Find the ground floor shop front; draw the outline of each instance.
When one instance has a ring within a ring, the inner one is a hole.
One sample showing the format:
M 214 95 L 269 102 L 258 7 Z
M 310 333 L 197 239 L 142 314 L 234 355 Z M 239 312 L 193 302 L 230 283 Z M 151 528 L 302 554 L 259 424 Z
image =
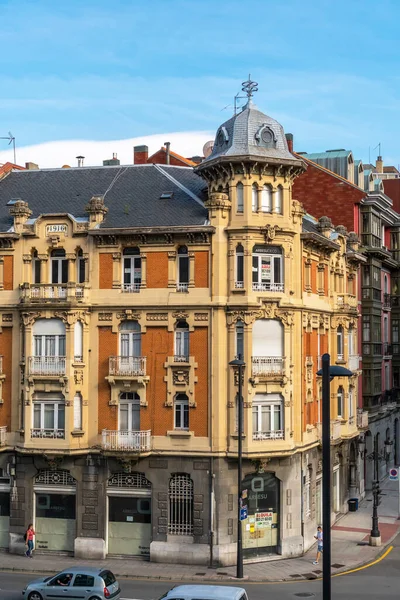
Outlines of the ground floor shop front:
M 36 550 L 43 553 L 54 552 L 73 554 L 78 557 L 102 559 L 106 556 L 131 556 L 158 562 L 179 562 L 185 564 L 235 565 L 236 555 L 238 495 L 237 482 L 237 462 L 235 458 L 194 458 L 173 457 L 133 459 L 99 455 L 48 458 L 3 452 L 0 456 L 0 468 L 11 475 L 2 479 L 0 494 L 0 547 L 19 554 L 24 551 L 23 534 L 28 524 L 33 522 L 36 533 Z M 244 460 L 241 492 L 243 545 L 245 558 L 256 559 L 270 555 L 299 556 L 313 543 L 316 526 L 322 519 L 322 478 L 320 448 L 314 448 L 309 452 L 286 458 Z M 350 443 L 333 448 L 332 455 L 334 517 L 347 510 L 349 486 Z

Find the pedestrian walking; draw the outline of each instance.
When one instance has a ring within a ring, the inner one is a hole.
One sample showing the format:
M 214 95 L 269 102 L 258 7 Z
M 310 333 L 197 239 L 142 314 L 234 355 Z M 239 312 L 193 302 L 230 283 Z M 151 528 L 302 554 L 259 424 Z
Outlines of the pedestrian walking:
M 33 527 L 33 523 L 29 524 L 24 537 L 25 539 L 25 543 L 27 547 L 26 555 L 27 557 L 32 558 L 32 554 L 34 547 L 34 541 L 35 532 Z
M 314 565 L 318 565 L 320 559 L 323 552 L 323 536 L 322 527 L 318 525 L 317 529 L 317 533 L 318 534 L 313 537 L 317 540 L 317 553 L 316 560 L 312 562 Z

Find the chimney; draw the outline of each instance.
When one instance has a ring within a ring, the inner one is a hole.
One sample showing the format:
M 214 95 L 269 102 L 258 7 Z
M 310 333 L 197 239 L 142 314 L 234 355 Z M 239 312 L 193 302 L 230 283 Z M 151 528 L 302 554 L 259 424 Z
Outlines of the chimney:
M 383 172 L 383 161 L 382 156 L 379 155 L 376 160 L 376 169 L 377 173 L 382 174 Z
M 85 157 L 80 155 L 78 156 L 76 156 L 76 158 L 78 161 L 78 167 L 82 167 L 84 163 L 84 159 Z
M 146 164 L 148 160 L 148 146 L 144 145 L 140 145 L 142 146 L 135 146 L 134 149 L 134 164 Z
M 293 134 L 289 133 L 286 133 L 285 136 L 287 141 L 289 153 L 293 153 Z
M 164 144 L 166 152 L 166 164 L 169 165 L 170 163 L 170 142 L 165 142 Z
M 38 170 L 39 168 L 39 167 L 36 163 L 30 162 L 26 162 L 25 165 L 26 170 Z
M 120 161 L 117 157 L 117 153 L 113 153 L 113 155 L 112 159 L 109 159 L 103 160 L 103 166 L 116 166 L 120 165 Z

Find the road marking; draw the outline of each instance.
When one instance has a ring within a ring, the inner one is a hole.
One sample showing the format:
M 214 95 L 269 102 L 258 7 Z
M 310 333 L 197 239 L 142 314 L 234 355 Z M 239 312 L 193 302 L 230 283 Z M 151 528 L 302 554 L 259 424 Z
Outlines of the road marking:
M 381 562 L 393 549 L 393 546 L 389 546 L 389 547 L 379 558 L 372 562 L 360 567 L 344 572 L 333 575 L 333 577 L 335 577 L 353 573 L 359 571 L 363 570 Z

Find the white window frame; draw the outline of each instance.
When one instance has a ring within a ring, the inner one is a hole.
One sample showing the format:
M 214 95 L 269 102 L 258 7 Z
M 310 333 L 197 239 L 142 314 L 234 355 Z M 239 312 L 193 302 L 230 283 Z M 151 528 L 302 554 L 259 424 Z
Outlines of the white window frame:
M 284 402 L 282 397 L 277 394 L 256 394 L 253 399 L 252 408 L 252 416 L 253 440 L 284 439 Z M 270 429 L 266 431 L 262 431 L 262 424 L 264 411 L 269 415 L 268 418 L 270 425 Z M 275 415 L 279 413 L 279 423 L 280 427 L 275 429 Z M 254 427 L 254 420 L 256 420 L 256 424 Z
M 174 354 L 177 359 L 181 360 L 185 359 L 186 363 L 189 359 L 190 345 L 189 325 L 184 321 L 177 323 L 174 334 Z M 183 322 L 186 325 L 183 328 Z
M 189 411 L 189 400 L 186 394 L 177 394 L 174 400 L 174 430 L 179 430 L 188 431 L 190 426 Z M 185 425 L 185 415 L 187 419 L 187 425 Z M 183 396 L 180 399 L 179 396 Z M 187 398 L 183 398 L 184 395 Z
M 82 429 L 82 396 L 80 392 L 77 392 L 74 397 L 73 408 L 73 420 L 74 430 L 77 431 L 81 431 Z
M 252 207 L 252 211 L 253 213 L 257 213 L 258 211 L 258 196 L 259 190 L 257 185 L 255 184 L 253 184 L 251 189 Z
M 236 204 L 237 212 L 239 213 L 243 213 L 244 211 L 244 187 L 242 183 L 238 182 L 236 186 Z
M 240 320 L 239 319 L 236 323 L 235 328 L 235 356 L 239 356 L 240 353 L 242 360 L 244 359 L 244 322 Z
M 51 279 L 51 283 L 57 285 L 68 284 L 68 260 L 65 255 L 65 250 L 64 252 L 64 256 L 50 256 L 51 264 L 51 273 L 50 275 Z M 57 263 L 57 276 L 53 278 L 54 271 L 53 266 Z M 66 281 L 63 281 L 63 270 L 66 269 Z M 56 278 L 56 281 L 52 280 Z
M 178 248 L 177 259 L 177 287 L 178 291 L 188 291 L 189 284 L 190 280 L 190 261 L 188 249 L 186 246 L 181 246 Z M 187 265 L 187 277 L 183 277 L 183 272 L 184 270 L 182 266 L 183 261 L 185 261 Z
M 261 212 L 268 213 L 272 213 L 272 201 L 273 195 L 271 186 L 267 184 L 264 184 L 261 190 Z
M 283 190 L 282 186 L 278 186 L 276 189 L 274 196 L 275 196 L 275 201 L 274 212 L 277 214 L 282 214 L 283 208 Z
M 140 398 L 138 394 L 134 392 L 122 392 L 119 397 L 118 418 L 118 431 L 140 431 Z M 128 426 L 127 428 L 122 428 L 121 419 L 121 407 L 126 407 Z M 135 424 L 135 418 L 137 419 Z
M 344 360 L 344 329 L 342 325 L 339 325 L 337 329 L 337 359 L 340 360 Z
M 340 385 L 337 390 L 337 417 L 344 418 L 344 388 Z M 340 411 L 339 409 L 340 406 Z
M 354 388 L 353 386 L 349 386 L 348 397 L 348 414 L 349 420 L 353 418 L 354 416 Z
M 130 249 L 125 248 L 122 254 L 122 290 L 126 292 L 139 292 L 142 281 L 142 261 L 139 249 L 135 248 L 137 252 L 136 254 L 124 254 L 125 251 L 129 251 Z
M 282 292 L 284 291 L 283 268 L 283 255 L 279 254 L 264 252 L 266 253 L 256 252 L 253 251 L 252 256 L 252 283 L 253 291 L 275 291 Z M 275 260 L 279 260 L 279 274 L 278 278 L 281 281 L 275 281 Z M 268 264 L 270 268 L 266 268 Z M 263 264 L 266 267 L 263 269 Z M 258 275 L 255 277 L 255 272 Z M 269 272 L 269 277 L 266 276 Z
M 32 419 L 33 423 L 33 429 L 49 430 L 56 431 L 65 431 L 65 400 L 51 399 L 47 400 L 34 400 L 33 403 Z M 47 428 L 45 426 L 45 406 L 53 406 L 53 427 Z M 58 427 L 59 423 L 59 407 L 63 407 L 64 417 L 64 426 L 61 428 Z M 38 405 L 40 408 L 39 416 L 40 426 L 38 427 L 35 426 L 35 416 L 37 413 L 37 409 Z
M 140 326 L 137 321 L 126 321 L 121 323 L 119 331 L 119 355 L 124 358 L 133 357 L 141 357 L 141 331 Z M 138 327 L 137 329 L 123 329 L 124 325 L 129 323 L 137 323 Z M 139 353 L 136 351 L 139 350 Z
M 240 243 L 236 248 L 235 255 L 235 289 L 244 289 L 244 248 Z M 241 265 L 242 277 L 243 278 L 239 279 L 239 260 L 241 261 Z

